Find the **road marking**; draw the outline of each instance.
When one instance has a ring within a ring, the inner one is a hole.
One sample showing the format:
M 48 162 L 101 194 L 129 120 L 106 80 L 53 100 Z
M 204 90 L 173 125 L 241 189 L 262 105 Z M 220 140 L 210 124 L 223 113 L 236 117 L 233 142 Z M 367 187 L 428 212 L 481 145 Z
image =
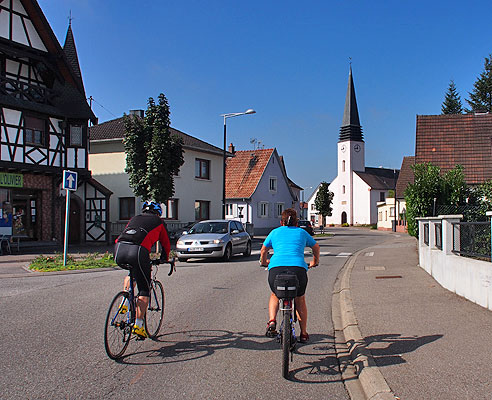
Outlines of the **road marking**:
M 342 253 L 340 253 L 335 257 L 348 257 L 352 255 L 352 253 L 340 252 Z
M 370 257 L 374 256 L 374 252 L 368 252 L 364 254 L 366 255 L 364 256 Z
M 368 271 L 382 271 L 387 269 L 383 266 L 365 266 L 365 270 Z

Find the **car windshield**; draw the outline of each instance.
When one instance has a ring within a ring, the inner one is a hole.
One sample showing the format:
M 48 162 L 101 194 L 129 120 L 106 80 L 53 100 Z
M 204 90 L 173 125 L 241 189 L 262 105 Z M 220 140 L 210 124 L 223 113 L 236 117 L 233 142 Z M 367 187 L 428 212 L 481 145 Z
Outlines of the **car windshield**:
M 228 231 L 228 223 L 226 222 L 202 222 L 193 226 L 189 231 L 190 234 L 213 233 L 227 233 Z

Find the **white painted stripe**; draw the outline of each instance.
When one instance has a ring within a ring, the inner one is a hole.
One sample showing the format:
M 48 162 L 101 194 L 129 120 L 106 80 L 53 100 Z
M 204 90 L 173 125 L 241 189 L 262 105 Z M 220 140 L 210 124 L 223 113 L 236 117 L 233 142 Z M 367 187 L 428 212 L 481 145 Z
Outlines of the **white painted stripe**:
M 348 257 L 352 255 L 352 253 L 348 253 L 343 252 L 339 253 L 336 257 Z
M 374 256 L 374 252 L 368 252 L 364 254 L 366 255 L 364 256 L 370 257 Z

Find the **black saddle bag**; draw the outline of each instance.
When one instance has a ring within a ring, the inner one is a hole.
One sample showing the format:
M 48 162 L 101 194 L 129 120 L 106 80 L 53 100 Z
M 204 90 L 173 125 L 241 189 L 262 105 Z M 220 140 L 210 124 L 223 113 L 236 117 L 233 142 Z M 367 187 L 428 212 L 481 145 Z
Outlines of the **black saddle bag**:
M 297 276 L 293 274 L 280 274 L 275 276 L 274 282 L 275 294 L 279 299 L 282 298 L 284 299 L 289 298 L 295 298 L 297 295 L 297 291 L 299 286 L 299 282 Z

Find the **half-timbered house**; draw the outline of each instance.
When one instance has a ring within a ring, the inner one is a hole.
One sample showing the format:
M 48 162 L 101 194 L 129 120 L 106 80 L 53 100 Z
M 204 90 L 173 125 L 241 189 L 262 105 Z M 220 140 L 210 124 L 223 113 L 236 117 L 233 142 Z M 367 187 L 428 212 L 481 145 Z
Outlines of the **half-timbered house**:
M 87 102 L 71 26 L 68 27 L 65 42 L 62 48 L 37 2 L 33 0 L 0 0 L 0 194 L 1 214 L 0 233 L 24 238 L 28 240 L 63 240 L 64 194 L 60 188 L 63 170 L 69 169 L 78 172 L 78 190 L 71 195 L 70 242 L 107 241 L 106 212 L 111 192 L 92 178 L 88 166 L 88 123 L 97 121 Z

